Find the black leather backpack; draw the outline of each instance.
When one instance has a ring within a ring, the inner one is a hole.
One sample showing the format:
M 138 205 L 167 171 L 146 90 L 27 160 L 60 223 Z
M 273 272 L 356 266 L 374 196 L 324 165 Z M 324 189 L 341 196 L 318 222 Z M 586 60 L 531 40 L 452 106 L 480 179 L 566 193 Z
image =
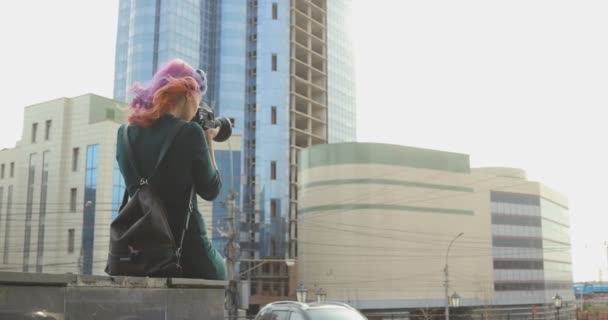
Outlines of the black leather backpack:
M 105 270 L 108 275 L 116 276 L 181 277 L 182 269 L 180 264 L 181 250 L 184 238 L 193 209 L 194 187 L 190 192 L 188 211 L 186 216 L 183 230 L 179 239 L 174 236 L 167 219 L 168 213 L 160 198 L 148 181 L 155 173 L 179 130 L 183 127 L 184 123 L 180 122 L 170 132 L 163 143 L 158 160 L 151 174 L 146 178 L 141 176 L 135 163 L 135 159 L 128 135 L 128 125 L 123 126 L 123 139 L 127 149 L 129 162 L 133 169 L 139 182 L 138 189 L 130 199 L 126 189 L 118 216 L 110 225 L 110 238 L 108 262 Z

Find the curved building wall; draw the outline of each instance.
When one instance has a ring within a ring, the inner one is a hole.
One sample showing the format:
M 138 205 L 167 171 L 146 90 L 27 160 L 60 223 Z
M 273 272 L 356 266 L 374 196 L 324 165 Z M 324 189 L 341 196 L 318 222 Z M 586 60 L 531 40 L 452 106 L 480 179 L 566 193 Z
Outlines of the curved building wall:
M 567 204 L 564 197 L 536 182 L 526 181 L 524 170 L 507 168 L 470 169 L 468 155 L 385 144 L 357 143 L 342 143 L 315 146 L 300 152 L 298 207 L 298 278 L 310 289 L 323 288 L 328 294 L 328 299 L 346 301 L 364 310 L 403 308 L 442 307 L 444 301 L 443 272 L 446 250 L 451 239 L 461 231 L 464 235 L 455 242 L 449 255 L 450 293 L 458 292 L 462 298 L 462 305 L 479 308 L 491 305 L 518 305 L 535 304 L 548 306 L 556 291 L 569 302 L 575 299 L 567 287 L 571 285 L 570 250 Z
M 465 235 L 452 246 L 449 260 L 450 280 L 450 291 L 457 291 L 463 298 L 463 305 L 478 305 L 493 298 L 491 237 L 488 194 L 475 193 L 473 188 L 467 186 L 471 181 L 468 156 L 460 154 L 382 144 L 344 143 L 316 146 L 301 152 L 298 231 L 298 275 L 308 288 L 321 287 L 329 293 L 327 298 L 348 301 L 363 309 L 396 308 L 442 305 L 445 257 L 447 247 L 451 239 L 461 231 Z

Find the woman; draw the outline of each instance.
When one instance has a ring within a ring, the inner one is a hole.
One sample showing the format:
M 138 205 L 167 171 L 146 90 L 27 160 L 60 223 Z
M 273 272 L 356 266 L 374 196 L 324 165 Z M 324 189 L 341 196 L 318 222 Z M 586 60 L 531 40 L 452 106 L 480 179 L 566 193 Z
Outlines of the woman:
M 147 177 L 153 170 L 165 138 L 170 130 L 180 121 L 186 122 L 176 135 L 161 164 L 149 182 L 160 197 L 169 214 L 168 221 L 176 239 L 181 234 L 187 211 L 190 191 L 193 185 L 196 191 L 203 199 L 211 201 L 219 194 L 221 182 L 215 161 L 212 139 L 217 135 L 219 129 L 209 129 L 205 131 L 197 123 L 189 121 L 194 117 L 206 88 L 206 79 L 194 71 L 192 67 L 180 60 L 173 60 L 158 70 L 146 89 L 136 83 L 132 90 L 136 95 L 131 103 L 131 113 L 128 118 L 129 125 L 128 134 L 135 158 L 135 163 L 141 175 Z M 223 258 L 212 245 L 206 233 L 205 225 L 194 198 L 194 210 L 183 244 L 181 261 L 183 277 L 226 280 L 226 266 Z M 117 146 L 117 160 L 130 196 L 134 194 L 139 184 L 136 175 L 129 162 L 127 149 L 123 140 L 123 126 L 118 131 Z

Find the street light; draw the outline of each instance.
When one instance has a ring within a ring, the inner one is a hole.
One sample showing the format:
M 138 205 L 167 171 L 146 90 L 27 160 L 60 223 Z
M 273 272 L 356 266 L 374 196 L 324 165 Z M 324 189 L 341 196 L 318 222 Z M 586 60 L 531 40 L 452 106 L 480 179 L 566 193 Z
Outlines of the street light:
M 449 309 L 450 303 L 449 288 L 448 267 L 448 259 L 450 250 L 452 245 L 457 239 L 463 235 L 462 231 L 451 241 L 447 249 L 446 256 L 446 261 L 444 270 L 445 280 L 444 284 L 445 288 L 445 320 L 449 320 Z
M 581 289 L 579 297 L 580 299 L 580 310 L 581 312 L 584 311 L 584 295 L 586 287 L 590 284 L 586 282 L 584 282 L 583 287 Z
M 460 307 L 460 295 L 459 295 L 455 292 L 451 295 L 450 300 L 450 302 L 451 306 L 456 308 Z
M 326 297 L 327 295 L 325 291 L 321 288 L 319 288 L 316 293 L 317 302 L 320 303 L 322 303 L 326 301 Z
M 296 289 L 296 293 L 297 301 L 301 303 L 305 303 L 307 300 L 308 290 L 304 287 L 303 283 L 300 283 L 299 287 Z
M 555 307 L 557 311 L 557 320 L 559 320 L 559 311 L 562 307 L 563 302 L 562 297 L 558 294 L 557 294 L 551 299 L 553 299 Z

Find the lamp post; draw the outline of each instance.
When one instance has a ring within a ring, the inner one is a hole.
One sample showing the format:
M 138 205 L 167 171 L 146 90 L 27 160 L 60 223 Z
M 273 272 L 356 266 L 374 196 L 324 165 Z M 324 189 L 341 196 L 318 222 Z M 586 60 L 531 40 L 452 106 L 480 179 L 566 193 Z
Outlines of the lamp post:
M 450 304 L 452 307 L 457 308 L 460 306 L 460 301 L 461 297 L 455 292 L 451 295 L 450 300 Z
M 579 308 L 580 306 L 580 311 L 583 312 L 584 310 L 584 292 L 589 283 L 585 282 L 584 282 L 583 286 L 579 295 L 580 299 L 580 303 Z
M 319 288 L 316 293 L 317 302 L 320 303 L 322 303 L 326 301 L 326 297 L 327 295 L 325 291 L 321 288 Z
M 449 251 L 450 251 L 452 245 L 457 239 L 463 235 L 462 231 L 451 241 L 447 249 L 446 256 L 446 261 L 444 269 L 445 280 L 444 284 L 445 288 L 445 320 L 449 320 L 449 315 L 450 297 L 448 292 L 449 290 L 448 264 Z M 459 303 L 459 298 L 458 301 Z
M 304 287 L 303 283 L 300 283 L 299 287 L 296 289 L 296 293 L 297 301 L 301 303 L 305 303 L 307 300 L 308 290 Z
M 554 303 L 557 313 L 557 320 L 559 320 L 559 310 L 561 309 L 563 301 L 561 296 L 558 294 L 556 294 L 553 298 Z

